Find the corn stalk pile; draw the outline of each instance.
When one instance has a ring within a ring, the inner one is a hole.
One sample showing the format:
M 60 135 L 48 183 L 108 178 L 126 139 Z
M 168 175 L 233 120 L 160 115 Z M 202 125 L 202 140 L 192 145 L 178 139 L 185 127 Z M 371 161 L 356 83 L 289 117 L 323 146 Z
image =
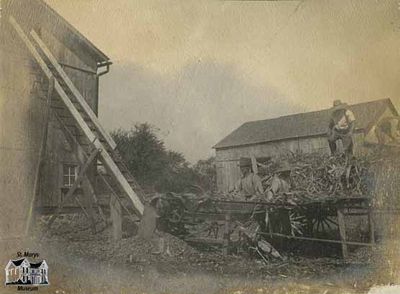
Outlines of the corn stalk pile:
M 281 161 L 287 161 L 290 165 L 292 170 L 290 176 L 290 183 L 291 189 L 289 193 L 277 195 L 272 201 L 279 203 L 288 203 L 297 204 L 346 197 L 369 196 L 373 187 L 373 174 L 370 168 L 370 158 L 364 157 L 360 157 L 348 160 L 343 156 L 334 156 L 323 154 L 314 153 L 312 154 L 292 154 L 273 162 L 259 163 L 258 174 L 261 178 L 265 194 L 271 187 L 271 183 L 275 173 L 279 168 Z M 224 196 L 225 198 L 232 199 L 238 199 L 241 195 L 236 191 Z M 258 200 L 265 200 L 264 194 Z
M 297 192 L 301 197 L 315 200 L 321 198 L 329 197 L 360 196 L 364 196 L 370 192 L 370 176 L 368 160 L 365 158 L 356 158 L 348 161 L 342 156 L 335 156 L 316 154 L 294 154 L 287 159 L 293 169 L 291 173 L 291 186 L 292 190 Z M 264 188 L 267 188 L 268 183 L 264 181 Z

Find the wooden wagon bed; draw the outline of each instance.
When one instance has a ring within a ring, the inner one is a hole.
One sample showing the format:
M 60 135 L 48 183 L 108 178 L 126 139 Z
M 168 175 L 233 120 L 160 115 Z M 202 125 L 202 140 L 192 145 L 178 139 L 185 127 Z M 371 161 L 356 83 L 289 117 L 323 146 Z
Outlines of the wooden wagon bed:
M 179 223 L 191 226 L 204 223 L 213 224 L 224 228 L 223 234 L 195 236 L 197 234 L 190 234 L 184 238 L 186 241 L 191 242 L 211 244 L 218 244 L 224 246 L 224 251 L 227 252 L 230 245 L 230 237 L 232 225 L 238 222 L 244 222 L 250 219 L 253 214 L 257 211 L 279 209 L 285 209 L 303 217 L 307 221 L 308 229 L 305 234 L 295 234 L 287 235 L 270 231 L 257 233 L 274 238 L 283 238 L 317 242 L 332 243 L 341 244 L 343 257 L 347 259 L 348 253 L 348 245 L 363 246 L 370 246 L 374 245 L 375 241 L 371 202 L 369 197 L 341 197 L 339 198 L 328 197 L 309 201 L 302 203 L 296 203 L 284 202 L 276 203 L 261 201 L 243 201 L 221 200 L 210 199 L 194 209 L 190 210 L 185 209 L 182 213 Z M 346 225 L 345 216 L 349 215 L 354 216 L 365 216 L 368 218 L 369 236 L 369 243 L 349 241 L 346 234 Z M 340 240 L 316 238 L 315 233 L 329 228 L 339 230 Z

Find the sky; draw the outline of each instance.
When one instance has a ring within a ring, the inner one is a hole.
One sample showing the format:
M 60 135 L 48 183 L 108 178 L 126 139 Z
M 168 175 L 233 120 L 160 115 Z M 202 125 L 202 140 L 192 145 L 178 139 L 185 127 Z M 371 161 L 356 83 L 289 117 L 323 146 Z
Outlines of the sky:
M 64 17 L 108 56 L 113 62 L 110 73 L 101 77 L 99 117 L 108 131 L 118 128 L 131 129 L 136 123 L 147 122 L 157 127 L 159 136 L 165 141 L 167 148 L 183 153 L 191 163 L 214 154 L 212 146 L 246 121 L 265 119 L 300 112 L 317 110 L 330 107 L 333 100 L 339 99 L 350 104 L 389 97 L 400 108 L 400 1 L 380 0 L 329 0 L 278 1 L 189 1 L 77 0 L 46 0 L 46 2 Z

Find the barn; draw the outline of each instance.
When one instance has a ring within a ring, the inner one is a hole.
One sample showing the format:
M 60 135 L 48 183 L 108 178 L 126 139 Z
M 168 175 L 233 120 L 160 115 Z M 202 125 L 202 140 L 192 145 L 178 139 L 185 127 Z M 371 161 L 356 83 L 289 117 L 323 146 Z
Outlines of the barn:
M 108 73 L 111 62 L 107 56 L 42 0 L 3 0 L 1 3 L 0 46 L 1 144 L 0 160 L 2 185 L 0 213 L 5 219 L 0 222 L 0 236 L 18 237 L 28 230 L 27 220 L 31 219 L 34 212 L 41 212 L 73 206 L 87 209 L 86 214 L 93 210 L 93 201 L 98 202 L 98 194 L 97 183 L 99 174 L 97 166 L 101 164 L 107 172 L 102 184 L 109 186 L 109 193 L 114 192 L 116 198 L 125 196 L 128 200 L 125 206 L 134 202 L 133 210 L 139 214 L 143 208 L 134 189 L 136 183 L 124 166 L 123 162 L 116 150 L 116 144 L 103 128 L 97 119 L 98 111 L 99 85 L 100 76 Z
M 216 151 L 217 173 L 217 184 L 219 192 L 227 192 L 240 177 L 239 159 L 242 157 L 250 157 L 263 158 L 268 157 L 275 158 L 291 152 L 313 153 L 311 152 L 329 153 L 329 147 L 326 138 L 327 127 L 330 114 L 330 109 L 296 114 L 263 120 L 247 122 L 242 125 L 224 138 L 213 147 Z M 366 151 L 364 147 L 365 142 L 374 142 L 376 139 L 373 129 L 380 119 L 387 116 L 398 115 L 397 111 L 389 98 L 351 105 L 349 107 L 356 116 L 356 122 L 354 138 L 354 151 L 356 155 Z

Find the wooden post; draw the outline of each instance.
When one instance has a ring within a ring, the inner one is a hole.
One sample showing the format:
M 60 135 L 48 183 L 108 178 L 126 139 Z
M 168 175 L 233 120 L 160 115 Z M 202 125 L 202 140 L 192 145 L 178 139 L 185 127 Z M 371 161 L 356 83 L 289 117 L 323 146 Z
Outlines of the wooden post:
M 122 215 L 121 206 L 115 196 L 111 196 L 110 203 L 110 213 L 112 224 L 112 235 L 114 240 L 117 241 L 121 239 L 122 237 Z
M 83 191 L 83 205 L 88 213 L 88 216 L 90 221 L 92 225 L 92 232 L 96 234 L 96 229 L 95 212 L 93 206 L 93 199 L 91 194 L 92 192 L 90 188 L 91 186 L 87 177 L 88 176 L 84 177 L 82 181 Z
M 258 170 L 257 161 L 254 155 L 250 155 L 252 156 L 249 158 L 251 158 L 252 168 L 254 174 L 258 174 Z
M 348 248 L 346 243 L 346 230 L 344 216 L 343 210 L 340 207 L 337 211 L 338 223 L 339 231 L 342 244 L 342 254 L 344 259 L 348 258 Z
M 40 189 L 40 183 L 42 175 L 42 171 L 44 164 L 46 154 L 47 150 L 47 145 L 48 129 L 50 118 L 50 113 L 51 101 L 54 90 L 54 79 L 52 76 L 49 81 L 46 99 L 46 106 L 44 114 L 43 121 L 42 137 L 41 144 L 39 152 L 39 157 L 35 174 L 34 191 L 32 199 L 31 198 L 28 214 L 27 223 L 25 229 L 25 235 L 27 236 L 30 232 L 34 224 L 35 218 L 35 209 L 34 207 L 39 197 Z
M 224 234 L 223 248 L 223 252 L 226 256 L 229 252 L 230 238 L 230 218 L 231 220 L 230 214 L 226 214 L 225 217 Z
M 368 210 L 368 219 L 369 227 L 370 239 L 370 243 L 374 244 L 375 242 L 375 232 L 374 234 L 375 229 L 375 225 L 373 215 L 372 209 L 370 207 Z

